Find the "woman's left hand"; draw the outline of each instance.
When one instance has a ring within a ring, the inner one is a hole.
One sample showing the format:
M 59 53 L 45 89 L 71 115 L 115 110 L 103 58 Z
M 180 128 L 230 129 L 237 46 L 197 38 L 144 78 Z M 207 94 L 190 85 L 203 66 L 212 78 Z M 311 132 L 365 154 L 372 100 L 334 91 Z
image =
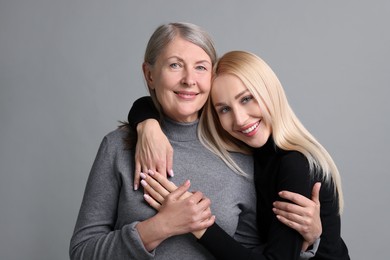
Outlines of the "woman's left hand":
M 305 241 L 303 247 L 303 252 L 318 239 L 322 232 L 322 227 L 320 215 L 320 207 L 319 194 L 321 183 L 317 182 L 313 187 L 311 200 L 302 195 L 287 191 L 280 191 L 279 196 L 294 203 L 278 201 L 274 202 L 274 206 L 273 210 L 279 220 L 283 223 L 299 232 L 303 237 Z

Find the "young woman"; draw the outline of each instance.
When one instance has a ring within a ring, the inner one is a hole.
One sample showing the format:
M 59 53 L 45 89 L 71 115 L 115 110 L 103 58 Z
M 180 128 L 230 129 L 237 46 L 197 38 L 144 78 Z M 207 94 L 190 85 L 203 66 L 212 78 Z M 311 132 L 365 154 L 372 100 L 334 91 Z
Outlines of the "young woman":
M 273 203 L 280 198 L 280 192 L 284 190 L 294 191 L 309 198 L 314 182 L 322 181 L 320 197 L 321 207 L 321 219 L 323 230 L 319 247 L 313 259 L 349 259 L 348 250 L 340 235 L 340 216 L 343 206 L 343 197 L 339 172 L 331 157 L 323 147 L 304 127 L 295 115 L 289 105 L 283 89 L 278 79 L 272 70 L 262 59 L 251 53 L 240 51 L 226 53 L 217 63 L 210 97 L 203 110 L 199 128 L 199 135 L 203 144 L 227 163 L 230 168 L 241 174 L 246 174 L 232 159 L 228 151 L 239 151 L 246 152 L 248 147 L 254 148 L 255 170 L 255 180 L 257 195 L 257 223 L 260 237 L 265 246 L 263 252 L 254 252 L 239 245 L 215 225 L 208 228 L 199 241 L 219 259 L 298 259 L 304 241 L 299 233 L 279 221 L 273 211 Z M 183 195 L 188 188 L 188 183 L 176 190 L 172 183 L 167 182 L 157 174 L 150 173 L 158 182 L 146 175 L 141 176 L 145 179 L 142 183 L 151 196 L 144 196 L 152 207 L 159 209 L 161 204 L 165 207 Z

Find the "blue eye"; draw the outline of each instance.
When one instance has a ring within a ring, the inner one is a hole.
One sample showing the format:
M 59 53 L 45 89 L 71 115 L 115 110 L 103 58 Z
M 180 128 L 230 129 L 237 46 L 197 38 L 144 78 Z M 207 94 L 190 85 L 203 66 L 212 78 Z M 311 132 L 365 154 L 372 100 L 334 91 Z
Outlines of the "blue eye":
M 219 110 L 219 113 L 223 114 L 229 112 L 230 110 L 230 108 L 226 106 L 223 106 L 225 107 L 221 107 Z
M 246 96 L 241 99 L 241 103 L 245 104 L 246 103 L 247 103 L 253 99 L 253 96 L 251 95 L 247 96 Z
M 199 70 L 205 71 L 208 69 L 204 66 L 197 66 L 196 69 Z
M 169 65 L 170 67 L 174 69 L 179 68 L 181 67 L 179 63 L 173 63 Z

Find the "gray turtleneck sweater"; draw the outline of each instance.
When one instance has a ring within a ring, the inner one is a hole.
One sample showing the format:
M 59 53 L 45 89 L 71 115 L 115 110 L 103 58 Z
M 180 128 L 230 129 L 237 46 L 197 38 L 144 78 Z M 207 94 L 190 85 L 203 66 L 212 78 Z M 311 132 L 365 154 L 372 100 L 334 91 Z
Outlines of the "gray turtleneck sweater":
M 151 252 L 146 251 L 135 227 L 138 222 L 151 217 L 157 213 L 143 200 L 143 190 L 133 191 L 134 151 L 127 149 L 124 139 L 128 137 L 127 127 L 122 127 L 105 136 L 101 144 L 89 176 L 77 221 L 70 245 L 70 255 L 71 259 L 189 259 L 214 259 L 212 255 L 196 241 L 195 237 L 189 234 L 172 237 L 167 239 Z M 223 161 L 209 151 L 201 144 L 196 135 L 197 123 L 178 123 L 166 120 L 163 125 L 163 129 L 174 149 L 174 164 L 173 169 L 176 175 L 171 180 L 177 184 L 181 184 L 187 179 L 191 180 L 191 190 L 201 190 L 212 202 L 212 211 L 216 216 L 216 222 L 229 234 L 246 247 L 253 248 L 259 245 L 258 233 L 256 227 L 256 197 L 253 180 L 240 176 L 229 169 Z M 237 164 L 249 174 L 253 173 L 253 157 L 240 154 L 233 154 Z

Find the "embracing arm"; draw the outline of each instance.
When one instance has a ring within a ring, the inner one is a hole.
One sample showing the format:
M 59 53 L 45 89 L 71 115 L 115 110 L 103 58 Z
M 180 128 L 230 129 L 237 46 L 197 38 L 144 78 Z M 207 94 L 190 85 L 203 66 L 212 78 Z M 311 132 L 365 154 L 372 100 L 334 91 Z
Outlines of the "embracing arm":
M 164 133 L 162 131 L 159 122 L 160 116 L 152 101 L 151 97 L 147 96 L 148 97 L 142 97 L 135 101 L 128 115 L 128 119 L 130 126 L 136 129 L 138 138 L 136 147 L 135 160 L 134 190 L 137 190 L 140 182 L 140 173 L 145 172 L 150 169 L 156 171 L 165 176 L 168 173 L 171 177 L 174 175 L 172 170 L 173 158 L 173 149 Z
M 273 259 L 271 254 L 267 254 L 267 252 L 261 252 L 252 250 L 245 247 L 239 243 L 216 224 L 206 227 L 213 222 L 207 219 L 209 215 L 203 215 L 203 217 L 199 217 L 200 212 L 195 209 L 198 200 L 192 200 L 192 202 L 188 201 L 180 204 L 180 212 L 175 213 L 174 221 L 182 224 L 182 231 L 184 226 L 192 226 L 193 230 L 198 230 L 194 227 L 201 228 L 201 224 L 205 224 L 205 229 L 193 233 L 199 240 L 200 243 L 219 259 Z M 143 181 L 140 181 L 150 196 L 145 194 L 145 200 L 154 208 L 158 210 L 162 208 L 166 209 L 171 208 L 174 204 L 179 205 L 181 199 L 190 197 L 191 193 L 184 193 L 183 191 L 188 189 L 188 182 L 176 189 L 174 184 L 158 174 L 152 172 L 148 175 L 142 174 Z M 206 214 L 205 208 L 203 208 L 203 214 Z M 287 259 L 282 257 L 276 258 L 277 259 Z M 178 193 L 179 190 L 183 190 L 182 191 Z

